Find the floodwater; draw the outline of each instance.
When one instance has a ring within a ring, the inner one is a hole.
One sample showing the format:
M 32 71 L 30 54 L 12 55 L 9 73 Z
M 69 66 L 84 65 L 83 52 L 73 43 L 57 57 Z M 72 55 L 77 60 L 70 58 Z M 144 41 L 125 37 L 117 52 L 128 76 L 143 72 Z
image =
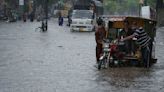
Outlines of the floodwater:
M 105 69 L 98 71 L 94 66 L 96 62 L 95 55 L 95 43 L 94 32 L 87 33 L 85 32 L 80 33 L 78 32 L 70 32 L 69 27 L 66 26 L 60 27 L 57 25 L 55 20 L 51 20 L 49 23 L 49 31 L 44 33 L 34 30 L 41 24 L 37 22 L 30 23 L 32 22 L 22 23 L 24 22 L 8 23 L 0 23 L 0 92 L 153 92 L 157 91 L 160 92 L 164 92 L 164 44 L 164 28 L 160 28 L 157 30 L 156 47 L 156 55 L 158 62 L 149 69 L 132 67 L 116 68 Z

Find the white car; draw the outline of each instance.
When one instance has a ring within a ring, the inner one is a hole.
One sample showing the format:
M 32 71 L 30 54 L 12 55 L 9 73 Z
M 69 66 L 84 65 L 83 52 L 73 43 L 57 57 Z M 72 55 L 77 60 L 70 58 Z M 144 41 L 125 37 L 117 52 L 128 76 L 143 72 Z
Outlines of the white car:
M 70 30 L 73 31 L 94 31 L 95 27 L 94 16 L 94 14 L 92 10 L 73 10 L 72 16 L 71 20 L 72 19 L 71 25 L 70 26 Z

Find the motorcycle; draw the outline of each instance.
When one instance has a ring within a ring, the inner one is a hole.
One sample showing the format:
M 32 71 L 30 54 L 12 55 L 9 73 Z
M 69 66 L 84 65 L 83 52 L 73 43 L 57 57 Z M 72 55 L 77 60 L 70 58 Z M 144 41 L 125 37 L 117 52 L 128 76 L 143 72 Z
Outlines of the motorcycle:
M 100 58 L 99 57 L 98 69 L 99 71 L 102 67 L 102 65 L 105 69 L 106 68 L 114 66 L 119 66 L 119 64 L 120 62 L 118 61 L 124 57 L 124 54 L 123 53 L 119 51 L 119 44 L 125 44 L 123 43 L 122 43 L 117 40 L 110 41 L 109 39 L 105 39 L 107 40 L 103 40 L 103 52 Z
M 98 67 L 99 71 L 103 65 L 105 67 L 103 68 L 107 68 L 109 62 L 110 52 L 111 51 L 110 46 L 110 40 L 109 39 L 105 39 L 104 41 L 103 39 L 103 51 L 102 55 L 99 59 Z

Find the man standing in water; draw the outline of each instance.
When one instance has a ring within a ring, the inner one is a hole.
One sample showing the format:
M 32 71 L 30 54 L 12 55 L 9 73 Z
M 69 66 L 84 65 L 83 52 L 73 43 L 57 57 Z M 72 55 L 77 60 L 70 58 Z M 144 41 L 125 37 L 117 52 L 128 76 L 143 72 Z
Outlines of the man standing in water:
M 138 29 L 134 30 L 134 33 L 133 34 L 122 39 L 120 40 L 123 41 L 128 40 L 134 38 L 134 37 L 137 38 L 137 42 L 141 49 L 143 63 L 144 65 L 144 67 L 149 67 L 150 65 L 151 52 L 152 48 L 152 43 L 151 39 L 147 33 L 146 33 L 142 27 L 141 27 Z
M 103 40 L 106 36 L 106 33 L 105 28 L 103 24 L 103 21 L 100 17 L 97 21 L 97 25 L 98 25 L 96 29 L 95 35 L 96 45 L 96 54 L 97 64 L 99 61 L 99 59 L 102 53 L 102 48 Z
M 58 22 L 59 26 L 63 26 L 63 22 L 65 20 L 63 19 L 61 11 L 59 13 Z

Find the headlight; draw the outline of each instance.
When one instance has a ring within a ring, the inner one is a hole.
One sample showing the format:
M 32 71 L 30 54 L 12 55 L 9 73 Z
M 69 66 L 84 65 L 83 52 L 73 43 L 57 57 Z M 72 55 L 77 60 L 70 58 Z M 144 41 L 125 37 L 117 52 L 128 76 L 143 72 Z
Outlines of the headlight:
M 91 21 L 87 21 L 86 24 L 91 24 Z
M 83 22 L 79 22 L 79 24 L 85 24 Z
M 72 21 L 72 24 L 77 24 L 77 22 L 76 21 Z

